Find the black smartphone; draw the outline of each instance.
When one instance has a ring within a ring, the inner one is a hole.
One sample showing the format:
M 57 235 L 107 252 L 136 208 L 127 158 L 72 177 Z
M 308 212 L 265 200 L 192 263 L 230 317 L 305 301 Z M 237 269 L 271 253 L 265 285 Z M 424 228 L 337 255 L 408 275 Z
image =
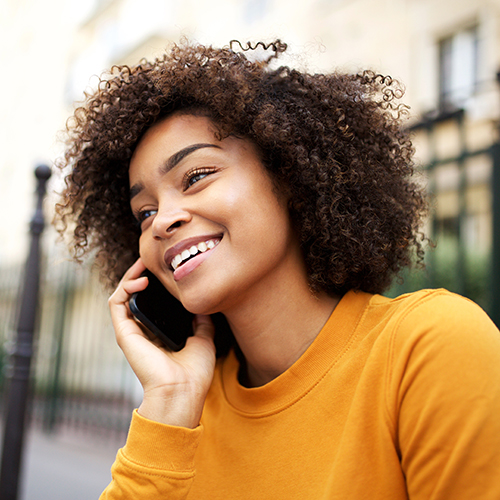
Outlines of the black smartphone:
M 130 309 L 133 315 L 169 348 L 174 351 L 179 351 L 184 347 L 188 337 L 193 335 L 192 323 L 194 315 L 185 309 L 181 302 L 171 295 L 154 274 L 147 270 L 142 274 L 148 277 L 149 282 L 146 289 L 133 294 L 129 302 Z M 211 315 L 218 334 L 230 331 L 229 326 L 222 313 Z

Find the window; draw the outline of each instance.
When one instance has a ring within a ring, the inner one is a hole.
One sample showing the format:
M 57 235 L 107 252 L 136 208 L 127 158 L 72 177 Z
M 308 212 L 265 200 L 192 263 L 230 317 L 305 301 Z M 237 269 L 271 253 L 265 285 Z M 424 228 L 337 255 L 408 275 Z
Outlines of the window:
M 460 31 L 451 36 L 444 39 L 439 43 L 440 83 L 440 107 L 445 109 L 450 108 L 459 108 L 463 106 L 467 98 L 474 94 L 478 83 L 477 79 L 478 69 L 478 29 L 476 27 Z

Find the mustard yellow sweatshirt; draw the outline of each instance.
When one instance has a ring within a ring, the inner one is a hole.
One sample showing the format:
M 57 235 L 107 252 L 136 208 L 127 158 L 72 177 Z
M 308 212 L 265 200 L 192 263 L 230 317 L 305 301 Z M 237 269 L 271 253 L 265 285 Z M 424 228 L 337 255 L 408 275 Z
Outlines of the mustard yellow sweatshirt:
M 201 425 L 193 430 L 163 425 L 144 419 L 135 412 L 126 445 L 119 451 L 112 469 L 113 479 L 101 499 L 278 500 L 362 500 L 490 500 L 500 500 L 500 333 L 482 310 L 472 302 L 443 290 L 427 290 L 393 299 L 351 291 L 340 302 L 314 342 L 299 360 L 279 377 L 262 387 L 247 389 L 238 384 L 238 363 L 233 353 L 218 363 L 213 384 L 206 401 Z

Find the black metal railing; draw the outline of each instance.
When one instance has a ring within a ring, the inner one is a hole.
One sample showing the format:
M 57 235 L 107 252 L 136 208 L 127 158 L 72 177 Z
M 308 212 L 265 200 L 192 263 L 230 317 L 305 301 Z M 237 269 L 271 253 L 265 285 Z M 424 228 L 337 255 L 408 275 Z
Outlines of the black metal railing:
M 36 168 L 35 173 L 37 180 L 37 200 L 36 209 L 30 225 L 30 234 L 31 238 L 29 253 L 26 265 L 23 288 L 19 303 L 20 305 L 17 332 L 13 350 L 10 356 L 12 363 L 7 380 L 7 396 L 5 424 L 3 437 L 2 462 L 0 472 L 0 497 L 4 500 L 13 500 L 17 499 L 27 411 L 31 361 L 33 356 L 33 339 L 38 309 L 38 298 L 40 278 L 40 240 L 45 224 L 42 205 L 46 190 L 46 184 L 51 175 L 50 167 L 43 165 Z

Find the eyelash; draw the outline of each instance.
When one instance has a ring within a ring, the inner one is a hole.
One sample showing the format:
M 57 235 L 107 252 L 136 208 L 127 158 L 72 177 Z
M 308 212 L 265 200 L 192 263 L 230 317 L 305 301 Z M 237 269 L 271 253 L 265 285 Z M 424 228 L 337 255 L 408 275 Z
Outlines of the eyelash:
M 206 176 L 218 170 L 214 167 L 203 167 L 201 168 L 196 168 L 187 172 L 184 176 L 182 180 L 182 186 L 184 191 L 186 190 L 196 182 L 192 183 L 190 182 L 198 176 L 203 176 L 199 180 L 203 179 Z M 133 214 L 139 226 L 143 225 L 141 224 L 150 216 L 145 216 L 150 212 L 154 212 L 157 210 L 151 209 L 147 209 L 143 210 L 136 210 Z
M 143 222 L 147 219 L 146 214 L 150 212 L 154 212 L 157 210 L 151 209 L 147 209 L 143 210 L 138 210 L 133 212 L 133 214 L 136 220 L 139 227 L 141 226 Z
M 183 189 L 186 190 L 196 182 L 197 182 L 206 176 L 216 171 L 216 167 L 204 167 L 200 168 L 196 168 L 187 172 L 184 176 L 182 182 Z M 192 183 L 191 181 L 198 176 L 203 176 L 196 181 Z

